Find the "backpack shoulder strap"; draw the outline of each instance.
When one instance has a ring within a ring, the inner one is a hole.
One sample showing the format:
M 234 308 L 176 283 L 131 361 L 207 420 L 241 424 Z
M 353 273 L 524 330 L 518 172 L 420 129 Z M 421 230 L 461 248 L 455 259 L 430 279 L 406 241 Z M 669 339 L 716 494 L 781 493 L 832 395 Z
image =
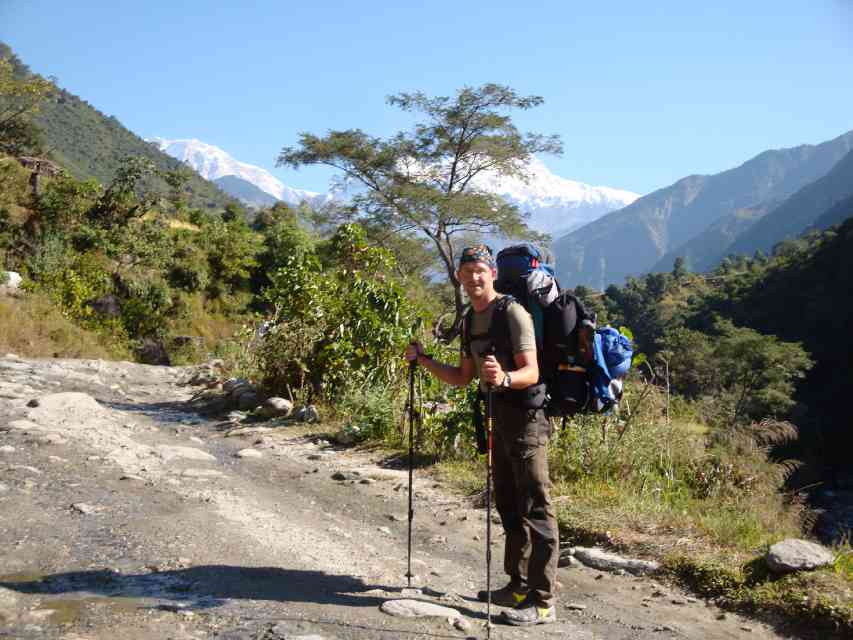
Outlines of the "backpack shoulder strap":
M 471 333 L 472 329 L 473 313 L 473 307 L 469 307 L 463 318 L 462 345 L 462 349 L 464 354 L 470 357 L 472 355 L 471 350 L 471 341 L 472 337 Z
M 512 295 L 503 295 L 497 302 L 492 317 L 488 332 L 490 339 L 496 350 L 512 356 L 512 344 L 507 310 L 513 304 L 520 304 Z

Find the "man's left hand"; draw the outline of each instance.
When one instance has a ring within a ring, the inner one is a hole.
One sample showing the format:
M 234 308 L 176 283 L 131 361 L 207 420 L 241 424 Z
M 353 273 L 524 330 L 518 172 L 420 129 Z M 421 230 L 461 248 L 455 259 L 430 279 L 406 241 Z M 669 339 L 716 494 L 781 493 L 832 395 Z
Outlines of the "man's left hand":
M 505 376 L 505 372 L 494 356 L 490 355 L 484 361 L 482 367 L 481 376 L 486 383 L 497 387 L 503 380 Z

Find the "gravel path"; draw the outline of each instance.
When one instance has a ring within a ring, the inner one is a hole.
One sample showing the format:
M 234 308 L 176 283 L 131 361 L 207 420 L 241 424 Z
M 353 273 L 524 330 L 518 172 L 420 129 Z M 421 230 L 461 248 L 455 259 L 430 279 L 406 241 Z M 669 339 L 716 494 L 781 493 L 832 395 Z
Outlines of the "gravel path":
M 188 370 L 103 361 L 25 360 L 10 356 L 0 358 L 0 605 L 0 638 L 129 639 L 143 638 L 261 640 L 292 638 L 485 638 L 485 606 L 472 597 L 483 585 L 485 515 L 420 472 L 415 484 L 414 590 L 406 589 L 407 474 L 397 461 L 370 452 L 337 448 L 321 438 L 322 427 L 281 427 L 267 432 L 225 437 L 232 425 L 208 421 L 188 411 L 185 403 L 196 389 L 179 384 L 188 377 Z M 795 637 L 728 613 L 645 578 L 616 575 L 578 566 L 561 570 L 557 624 L 528 629 L 494 626 L 492 638 L 706 639 Z M 393 612 L 433 613 L 428 617 L 401 617 L 382 612 L 381 605 L 397 598 L 416 602 L 384 608 Z M 503 540 L 496 536 L 496 558 Z M 501 576 L 497 559 L 492 574 Z

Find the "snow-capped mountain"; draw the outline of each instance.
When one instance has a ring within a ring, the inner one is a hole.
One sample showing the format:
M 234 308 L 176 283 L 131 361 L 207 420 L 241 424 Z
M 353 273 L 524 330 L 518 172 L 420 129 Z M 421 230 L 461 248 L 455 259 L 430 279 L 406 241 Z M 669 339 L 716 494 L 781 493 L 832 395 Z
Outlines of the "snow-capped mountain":
M 607 213 L 625 207 L 639 198 L 639 194 L 603 186 L 593 186 L 561 177 L 551 172 L 539 158 L 533 158 L 527 166 L 528 180 L 483 173 L 474 180 L 476 186 L 486 191 L 497 194 L 523 211 L 529 213 L 528 225 L 535 230 L 548 233 L 555 239 L 598 218 Z
M 326 197 L 318 193 L 289 187 L 261 167 L 238 161 L 222 149 L 195 139 L 187 139 L 169 140 L 153 136 L 146 141 L 157 145 L 160 150 L 185 163 L 206 179 L 215 181 L 226 176 L 234 176 L 252 184 L 276 199 L 294 205 L 306 201 L 313 203 L 324 202 Z M 234 196 L 242 199 L 239 192 Z
M 528 181 L 491 174 L 481 174 L 474 182 L 478 188 L 497 194 L 529 214 L 528 224 L 532 229 L 549 234 L 555 239 L 600 217 L 607 213 L 626 206 L 638 198 L 638 194 L 608 187 L 593 186 L 560 177 L 550 171 L 540 159 L 534 157 L 527 166 Z M 306 201 L 315 206 L 327 203 L 334 196 L 288 187 L 263 168 L 238 161 L 222 149 L 195 139 L 168 140 L 154 136 L 148 140 L 166 153 L 184 162 L 208 180 L 215 181 L 226 192 L 252 206 L 269 206 L 269 202 L 257 193 L 253 194 L 252 185 L 276 199 L 293 205 Z M 344 193 L 336 197 L 347 197 Z

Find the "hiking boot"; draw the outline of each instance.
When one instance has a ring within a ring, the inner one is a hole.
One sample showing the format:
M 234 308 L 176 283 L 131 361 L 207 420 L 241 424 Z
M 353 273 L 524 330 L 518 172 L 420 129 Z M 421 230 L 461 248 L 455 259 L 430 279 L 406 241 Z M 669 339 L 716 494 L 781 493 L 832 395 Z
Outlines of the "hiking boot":
M 508 607 L 516 607 L 526 599 L 527 595 L 527 588 L 522 586 L 510 584 L 491 592 L 491 602 L 496 605 Z M 488 593 L 485 589 L 477 593 L 477 599 L 483 602 L 487 602 L 488 598 Z
M 552 623 L 556 622 L 555 606 L 547 607 L 542 607 L 532 602 L 525 600 L 513 609 L 508 610 L 501 612 L 500 620 L 505 623 L 516 626 L 528 626 Z

